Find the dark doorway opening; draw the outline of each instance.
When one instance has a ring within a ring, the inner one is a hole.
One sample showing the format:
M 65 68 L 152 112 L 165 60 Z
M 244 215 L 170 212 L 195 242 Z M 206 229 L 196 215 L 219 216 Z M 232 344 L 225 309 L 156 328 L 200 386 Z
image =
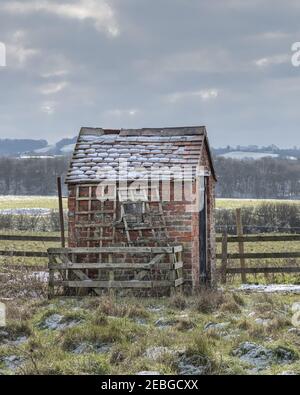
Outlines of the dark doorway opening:
M 199 254 L 200 260 L 199 264 L 200 266 L 200 283 L 206 283 L 207 279 L 207 195 L 208 197 L 207 190 L 207 177 L 201 177 L 200 184 L 200 202 L 199 225 L 199 245 L 200 249 Z

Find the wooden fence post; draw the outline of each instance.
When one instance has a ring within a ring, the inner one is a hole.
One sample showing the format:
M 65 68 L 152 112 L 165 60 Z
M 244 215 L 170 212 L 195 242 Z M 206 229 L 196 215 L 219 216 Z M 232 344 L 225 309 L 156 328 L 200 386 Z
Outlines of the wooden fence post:
M 110 270 L 109 273 L 109 282 L 112 283 L 115 281 L 115 277 L 114 270 Z M 110 287 L 109 290 L 109 295 L 112 299 L 115 295 L 115 292 L 114 288 Z M 108 256 L 108 260 L 110 264 L 112 264 L 113 258 L 112 259 L 112 254 L 109 254 Z M 99 272 L 100 274 L 100 271 Z
M 237 236 L 239 237 L 243 237 L 243 231 L 242 218 L 241 209 L 239 208 L 237 209 L 236 210 L 236 218 L 237 232 Z M 247 279 L 245 271 L 246 264 L 245 263 L 245 258 L 241 256 L 240 261 L 240 265 L 242 270 L 241 273 L 241 277 L 242 283 L 247 283 Z M 244 255 L 244 243 L 243 241 L 239 241 L 239 253 L 240 255 Z
M 54 271 L 51 266 L 55 263 L 54 262 L 52 255 L 50 256 L 49 257 L 49 265 L 48 263 L 49 270 L 49 274 L 48 291 L 48 298 L 49 300 L 54 298 L 55 292 L 54 288 L 54 284 L 55 278 Z
M 221 275 L 221 282 L 222 284 L 226 284 L 227 276 L 227 272 L 228 254 L 228 244 L 227 237 L 228 239 L 227 232 L 224 232 L 222 238 L 222 256 Z
M 170 253 L 172 254 L 169 254 L 170 271 L 169 275 L 170 287 L 170 296 L 174 296 L 175 294 L 176 289 L 175 285 L 176 275 L 174 264 L 175 264 L 175 260 L 174 253 Z
M 59 203 L 59 216 L 60 220 L 61 238 L 61 244 L 62 248 L 65 248 L 65 239 L 64 220 L 63 205 L 62 194 L 61 177 L 58 177 L 57 180 L 58 199 Z

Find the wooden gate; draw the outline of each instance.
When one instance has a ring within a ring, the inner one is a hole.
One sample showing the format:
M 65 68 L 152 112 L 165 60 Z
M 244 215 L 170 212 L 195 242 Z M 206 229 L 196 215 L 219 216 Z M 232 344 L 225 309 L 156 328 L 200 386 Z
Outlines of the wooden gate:
M 70 290 L 75 290 L 75 294 L 79 294 L 81 289 L 86 289 L 100 295 L 104 289 L 122 289 L 126 288 L 139 289 L 152 289 L 167 288 L 172 292 L 184 283 L 182 271 L 183 266 L 182 257 L 182 246 L 168 247 L 124 247 L 110 246 L 112 247 L 88 248 L 56 248 L 48 250 L 49 260 L 49 299 L 60 294 L 68 295 Z M 148 257 L 148 262 L 144 263 L 145 257 Z

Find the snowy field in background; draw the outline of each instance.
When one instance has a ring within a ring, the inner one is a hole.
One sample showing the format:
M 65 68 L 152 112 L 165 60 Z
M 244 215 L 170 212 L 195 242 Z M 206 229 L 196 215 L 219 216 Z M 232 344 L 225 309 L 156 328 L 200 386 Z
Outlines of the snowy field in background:
M 273 158 L 277 158 L 280 156 L 277 154 L 268 153 L 252 152 L 235 151 L 233 152 L 229 152 L 218 156 L 220 156 L 221 157 L 235 159 L 260 159 L 266 157 Z
M 23 214 L 31 214 L 27 211 L 28 209 L 35 210 L 58 210 L 58 198 L 55 196 L 22 196 L 0 195 L 0 213 L 10 213 L 6 211 L 25 210 Z M 65 208 L 66 208 L 67 202 L 65 198 L 64 201 Z

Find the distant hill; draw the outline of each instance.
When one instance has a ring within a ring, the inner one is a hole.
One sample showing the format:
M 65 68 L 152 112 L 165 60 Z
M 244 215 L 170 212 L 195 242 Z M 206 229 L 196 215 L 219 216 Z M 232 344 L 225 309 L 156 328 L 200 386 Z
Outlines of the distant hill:
M 22 139 L 21 139 L 0 139 L 0 156 L 20 156 L 18 155 L 25 153 L 23 152 L 33 151 L 37 149 L 42 149 L 48 145 L 48 142 L 45 140 Z
M 252 145 L 249 146 L 239 146 L 233 147 L 229 146 L 222 148 L 214 148 L 213 151 L 215 157 L 221 157 L 235 159 L 259 159 L 264 157 L 279 158 L 295 160 L 300 159 L 300 148 L 296 147 L 288 149 L 281 149 L 274 145 L 263 147 Z
M 221 157 L 235 159 L 240 159 L 238 160 L 245 159 L 260 159 L 266 157 L 278 158 L 280 156 L 277 154 L 269 153 L 253 152 L 247 151 L 249 152 L 239 151 L 233 151 L 229 152 L 219 155 Z
M 49 156 L 68 155 L 72 152 L 77 139 L 77 137 L 72 138 L 65 138 L 50 146 L 47 140 L 19 139 L 0 139 L 0 156 L 18 157 L 23 156 Z
M 55 143 L 50 145 L 46 140 L 22 139 L 0 139 L 0 156 L 21 157 L 27 156 L 32 157 L 67 156 L 72 153 L 78 136 L 71 138 L 64 138 Z M 212 150 L 215 157 L 221 157 L 235 159 L 259 159 L 264 157 L 290 159 L 300 159 L 300 148 L 296 147 L 288 149 L 281 149 L 274 145 L 260 147 L 255 145 L 243 146 L 239 145 L 235 147 L 230 146 L 219 148 L 213 148 Z
M 73 137 L 75 138 L 65 138 L 52 145 L 47 145 L 47 146 L 40 149 L 36 149 L 33 151 L 29 153 L 32 155 L 36 155 L 40 156 L 47 155 L 68 155 L 72 153 L 75 146 L 76 140 L 77 142 L 77 137 Z

